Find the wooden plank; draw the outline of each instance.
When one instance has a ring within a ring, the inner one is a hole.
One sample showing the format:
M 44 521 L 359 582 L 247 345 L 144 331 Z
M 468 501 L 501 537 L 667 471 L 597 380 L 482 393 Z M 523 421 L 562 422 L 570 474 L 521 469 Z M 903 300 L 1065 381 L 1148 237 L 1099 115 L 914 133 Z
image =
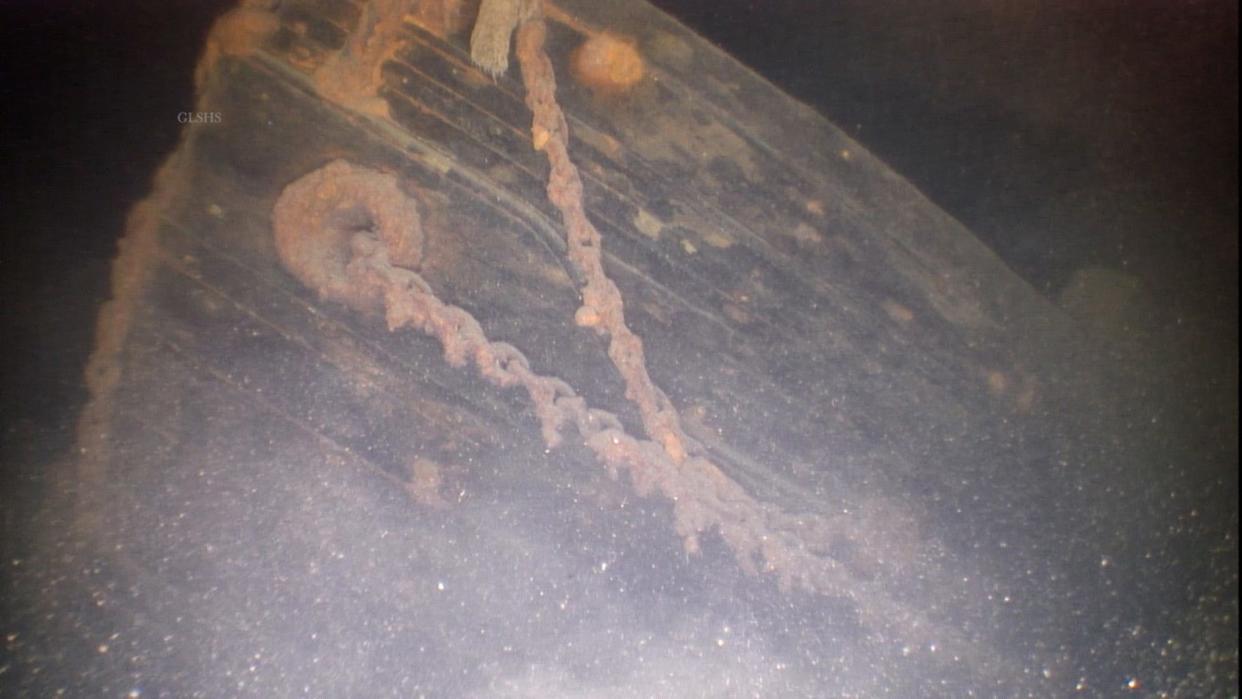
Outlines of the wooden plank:
M 222 119 L 191 127 L 134 224 L 117 271 L 117 301 L 104 315 L 94 402 L 84 421 L 76 524 L 98 569 L 81 587 L 108 600 L 85 639 L 123 628 L 137 671 L 113 654 L 93 653 L 82 682 L 118 690 L 137 672 L 153 693 L 379 695 L 389 694 L 868 695 L 1055 694 L 1117 673 L 1126 659 L 1087 654 L 1100 637 L 1081 630 L 1114 612 L 1096 603 L 1099 552 L 1132 516 L 1123 501 L 1088 509 L 1124 466 L 1075 439 L 1080 430 L 1110 425 L 1116 416 L 1075 328 L 962 228 L 836 128 L 643 2 L 549 4 L 549 49 L 591 220 L 604 236 L 604 266 L 624 295 L 628 323 L 644 339 L 648 370 L 717 465 L 765 508 L 832 524 L 832 538 L 818 553 L 845 582 L 818 592 L 780 590 L 771 576 L 748 576 L 720 538 L 705 537 L 701 554 L 688 557 L 673 530 L 676 506 L 610 479 L 589 449 L 573 439 L 549 451 L 526 397 L 447 364 L 437 341 L 320 298 L 280 265 L 269 215 L 287 184 L 338 158 L 394 174 L 422 213 L 427 252 L 419 271 L 440 299 L 469 311 L 490 337 L 519 346 L 536 372 L 557 376 L 640 435 L 642 422 L 598 336 L 573 324 L 581 275 L 567 264 L 560 216 L 545 194 L 549 165 L 530 144 L 530 119 L 516 67 L 493 83 L 470 64 L 466 31 L 440 32 L 414 9 L 383 29 L 396 38 L 377 70 L 385 112 L 351 110 L 323 96 L 314 72 L 346 48 L 371 11 L 353 3 L 304 0 L 231 16 L 270 30 L 248 51 L 229 43 L 204 69 L 200 108 Z M 573 77 L 574 50 L 606 31 L 634 42 L 645 77 L 625 92 L 604 94 Z M 173 615 L 185 631 L 166 634 Z

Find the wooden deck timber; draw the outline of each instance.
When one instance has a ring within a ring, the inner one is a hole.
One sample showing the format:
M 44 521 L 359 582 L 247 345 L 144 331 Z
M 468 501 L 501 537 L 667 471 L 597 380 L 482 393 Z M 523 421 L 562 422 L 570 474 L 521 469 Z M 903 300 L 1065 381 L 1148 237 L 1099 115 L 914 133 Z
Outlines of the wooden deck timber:
M 970 233 L 838 129 L 643 2 L 547 4 L 549 51 L 591 222 L 601 231 L 605 268 L 622 293 L 627 321 L 644 343 L 647 369 L 678 410 L 685 430 L 747 495 L 772 510 L 829 524 L 809 549 L 840 573 L 833 588 L 780 587 L 775 574 L 748 574 L 721 538 L 707 531 L 692 554 L 674 531 L 675 502 L 640 495 L 573 438 L 550 450 L 526 396 L 449 365 L 437 340 L 316 295 L 280 264 L 270 213 L 288 184 L 338 159 L 392 175 L 422 214 L 423 252 L 417 271 L 439 298 L 470 313 L 490 337 L 520 348 L 535 371 L 559 377 L 638 436 L 644 429 L 600 336 L 574 323 L 583 278 L 567 261 L 562 217 L 547 195 L 548 163 L 533 141 L 519 67 L 492 80 L 469 61 L 469 15 L 456 4 L 299 0 L 269 11 L 252 2 L 222 19 L 203 58 L 197 113 L 219 116 L 191 126 L 132 219 L 114 273 L 114 299 L 102 313 L 68 523 L 78 531 L 95 572 L 77 584 L 109 600 L 82 643 L 123 625 L 132 659 L 96 652 L 91 675 L 118 689 L 132 673 L 155 670 L 164 692 L 340 695 L 747 695 L 1046 696 L 1122 674 L 1134 656 L 1112 633 L 1100 552 L 1129 575 L 1144 546 L 1131 533 L 1143 515 L 1125 499 L 1126 461 L 1136 450 L 1111 369 L 1070 320 L 1009 270 Z M 603 35 L 636 49 L 642 76 L 619 87 L 589 82 L 575 51 Z M 369 51 L 365 36 L 382 36 L 375 85 L 326 89 L 323 66 Z M 1134 589 L 1136 606 L 1163 593 L 1155 583 Z M 1118 434 L 1107 450 L 1083 435 Z

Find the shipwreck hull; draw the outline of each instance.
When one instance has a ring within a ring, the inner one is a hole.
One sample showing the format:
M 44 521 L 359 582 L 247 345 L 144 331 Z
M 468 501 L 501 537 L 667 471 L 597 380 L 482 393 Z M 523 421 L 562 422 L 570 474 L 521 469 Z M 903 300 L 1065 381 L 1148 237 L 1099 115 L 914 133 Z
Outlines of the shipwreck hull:
M 216 25 L 199 71 L 199 115 L 129 221 L 88 375 L 92 391 L 66 481 L 74 497 L 49 514 L 75 544 L 49 559 L 75 606 L 49 602 L 46 637 L 63 639 L 69 675 L 21 675 L 26 686 L 160 695 L 497 696 L 1014 696 L 1114 690 L 1128 672 L 1160 673 L 1111 626 L 1117 579 L 1136 608 L 1161 595 L 1156 582 L 1132 582 L 1136 512 L 1116 484 L 1135 445 L 1121 438 L 1104 450 L 1082 438 L 1123 424 L 1103 362 L 1071 323 L 965 230 L 838 129 L 645 3 L 562 2 L 547 6 L 548 49 L 590 220 L 602 235 L 603 267 L 622 293 L 627 323 L 643 341 L 647 371 L 678 411 L 684 432 L 764 516 L 819 523 L 801 539 L 781 531 L 781 540 L 826 572 L 815 578 L 769 554 L 747 561 L 716 519 L 686 535 L 686 500 L 641 487 L 567 428 L 553 449 L 526 394 L 446 361 L 441 339 L 409 327 L 391 331 L 381 310 L 308 287 L 281 262 L 271 213 L 288 185 L 336 160 L 389 175 L 422 216 L 418 274 L 442 302 L 465 310 L 491 338 L 519 348 L 533 372 L 558 377 L 640 440 L 645 428 L 601 337 L 578 315 L 583 274 L 568 262 L 562 214 L 548 198 L 548 171 L 517 64 L 493 81 L 470 62 L 471 9 L 452 3 L 354 3 L 308 0 L 234 11 Z M 582 55 L 600 37 L 632 50 L 598 78 Z M 1117 572 L 1100 573 L 1101 550 Z

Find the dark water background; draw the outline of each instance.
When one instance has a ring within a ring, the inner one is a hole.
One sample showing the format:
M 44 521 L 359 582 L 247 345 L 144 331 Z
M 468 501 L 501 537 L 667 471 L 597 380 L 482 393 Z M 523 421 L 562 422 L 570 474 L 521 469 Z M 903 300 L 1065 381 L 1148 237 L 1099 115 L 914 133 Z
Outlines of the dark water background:
M 1075 315 L 1149 386 L 1144 393 L 1167 419 L 1165 449 L 1187 491 L 1198 494 L 1207 529 L 1237 542 L 1238 375 L 1237 4 L 1229 2 L 930 2 L 660 1 L 661 6 L 848 131 L 980 236 L 1015 271 Z M 6 2 L 0 10 L 4 224 L 0 237 L 0 334 L 5 350 L 0 370 L 0 490 L 6 495 L 0 553 L 6 561 L 23 554 L 22 528 L 45 487 L 38 466 L 60 456 L 72 442 L 73 420 L 86 395 L 80 374 L 92 342 L 95 314 L 108 292 L 108 269 L 128 208 L 146 193 L 152 173 L 177 142 L 177 113 L 193 106 L 191 71 L 211 21 L 232 2 L 204 1 Z M 1232 624 L 1237 626 L 1237 562 L 1219 588 L 1232 593 Z

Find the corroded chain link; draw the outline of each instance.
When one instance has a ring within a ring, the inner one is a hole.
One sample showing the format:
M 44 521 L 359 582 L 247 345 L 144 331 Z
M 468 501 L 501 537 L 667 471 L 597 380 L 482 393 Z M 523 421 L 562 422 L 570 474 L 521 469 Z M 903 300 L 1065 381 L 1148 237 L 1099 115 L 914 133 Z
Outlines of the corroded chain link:
M 556 82 L 552 65 L 544 48 L 546 29 L 538 1 L 524 10 L 525 18 L 517 29 L 516 51 L 526 92 L 526 103 L 532 112 L 532 144 L 547 156 L 550 167 L 547 195 L 560 212 L 567 232 L 568 258 L 584 280 L 581 306 L 575 316 L 577 324 L 593 328 L 609 338 L 608 353 L 626 385 L 626 397 L 637 406 L 646 433 L 659 444 L 674 462 L 681 463 L 689 456 L 701 454 L 703 448 L 683 431 L 679 413 L 648 373 L 642 341 L 626 324 L 621 291 L 605 272 L 602 262 L 602 237 L 586 215 L 583 199 L 583 185 L 578 169 L 569 156 L 567 120 L 556 99 Z
M 491 341 L 475 318 L 464 309 L 442 302 L 417 272 L 391 264 L 387 246 L 370 233 L 356 233 L 350 242 L 353 257 L 344 270 L 349 284 L 362 295 L 381 297 L 389 330 L 411 327 L 434 337 L 442 344 L 446 361 L 459 369 L 472 362 L 482 376 L 498 387 L 523 387 L 531 401 L 546 445 L 551 449 L 561 444 L 563 427 L 571 423 L 585 444 L 605 463 L 614 478 L 624 469 L 639 496 L 660 494 L 673 503 L 676 530 L 688 553 L 699 551 L 699 535 L 715 527 L 736 555 L 744 570 L 757 574 L 761 569 L 776 573 L 784 588 L 796 582 L 811 590 L 843 589 L 844 573 L 831 558 L 816 555 L 801 536 L 816 529 L 806 524 L 817 517 L 795 517 L 756 500 L 707 458 L 695 455 L 678 464 L 659 443 L 630 435 L 614 413 L 590 407 L 571 385 L 557 377 L 535 373 L 525 355 L 511 344 Z
M 346 267 L 346 276 L 356 289 L 368 289 L 382 296 L 389 330 L 410 326 L 436 337 L 444 348 L 446 361 L 459 368 L 472 361 L 484 378 L 502 388 L 520 386 L 526 391 L 535 408 L 545 442 L 551 449 L 562 442 L 561 429 L 571 422 L 586 441 L 607 430 L 624 431 L 619 418 L 610 412 L 590 408 L 570 384 L 557 377 L 538 374 L 532 370 L 528 358 L 516 347 L 508 343 L 489 340 L 477 320 L 462 308 L 443 303 L 433 293 L 429 284 L 417 272 L 391 264 L 387 247 L 372 234 L 359 232 L 349 241 L 354 256 Z
M 568 258 L 584 280 L 581 305 L 574 317 L 578 325 L 595 329 L 609 339 L 608 353 L 626 385 L 626 397 L 637 405 L 648 440 L 632 436 L 614 413 L 590 407 L 565 380 L 535 372 L 525 354 L 509 343 L 490 341 L 478 321 L 464 309 L 444 303 L 415 269 L 421 254 L 421 226 L 414 205 L 391 176 L 337 160 L 287 186 L 272 212 L 278 247 L 284 266 L 321 295 L 361 309 L 383 309 L 390 331 L 409 326 L 437 338 L 450 365 L 460 368 L 472 363 L 484 378 L 500 388 L 524 388 L 539 421 L 544 442 L 550 449 L 563 443 L 562 431 L 570 424 L 616 479 L 624 470 L 639 496 L 660 495 L 672 504 L 674 528 L 688 553 L 698 552 L 702 533 L 715 530 L 748 574 L 774 573 L 782 590 L 795 586 L 817 593 L 844 596 L 854 601 L 865 623 L 889 628 L 913 642 L 934 633 L 942 646 L 964 649 L 962 642 L 915 611 L 897 604 L 831 554 L 833 544 L 851 537 L 840 517 L 789 513 L 775 505 L 757 501 L 711 460 L 705 449 L 683 431 L 676 408 L 648 373 L 641 339 L 626 326 L 621 292 L 602 268 L 601 235 L 586 216 L 581 178 L 568 153 L 568 125 L 555 97 L 555 78 L 544 45 L 546 31 L 538 0 L 490 0 L 522 3 L 516 48 L 531 112 L 533 146 L 546 154 L 551 165 L 547 193 L 567 226 Z M 366 214 L 363 221 L 342 220 L 342 213 L 355 214 Z

